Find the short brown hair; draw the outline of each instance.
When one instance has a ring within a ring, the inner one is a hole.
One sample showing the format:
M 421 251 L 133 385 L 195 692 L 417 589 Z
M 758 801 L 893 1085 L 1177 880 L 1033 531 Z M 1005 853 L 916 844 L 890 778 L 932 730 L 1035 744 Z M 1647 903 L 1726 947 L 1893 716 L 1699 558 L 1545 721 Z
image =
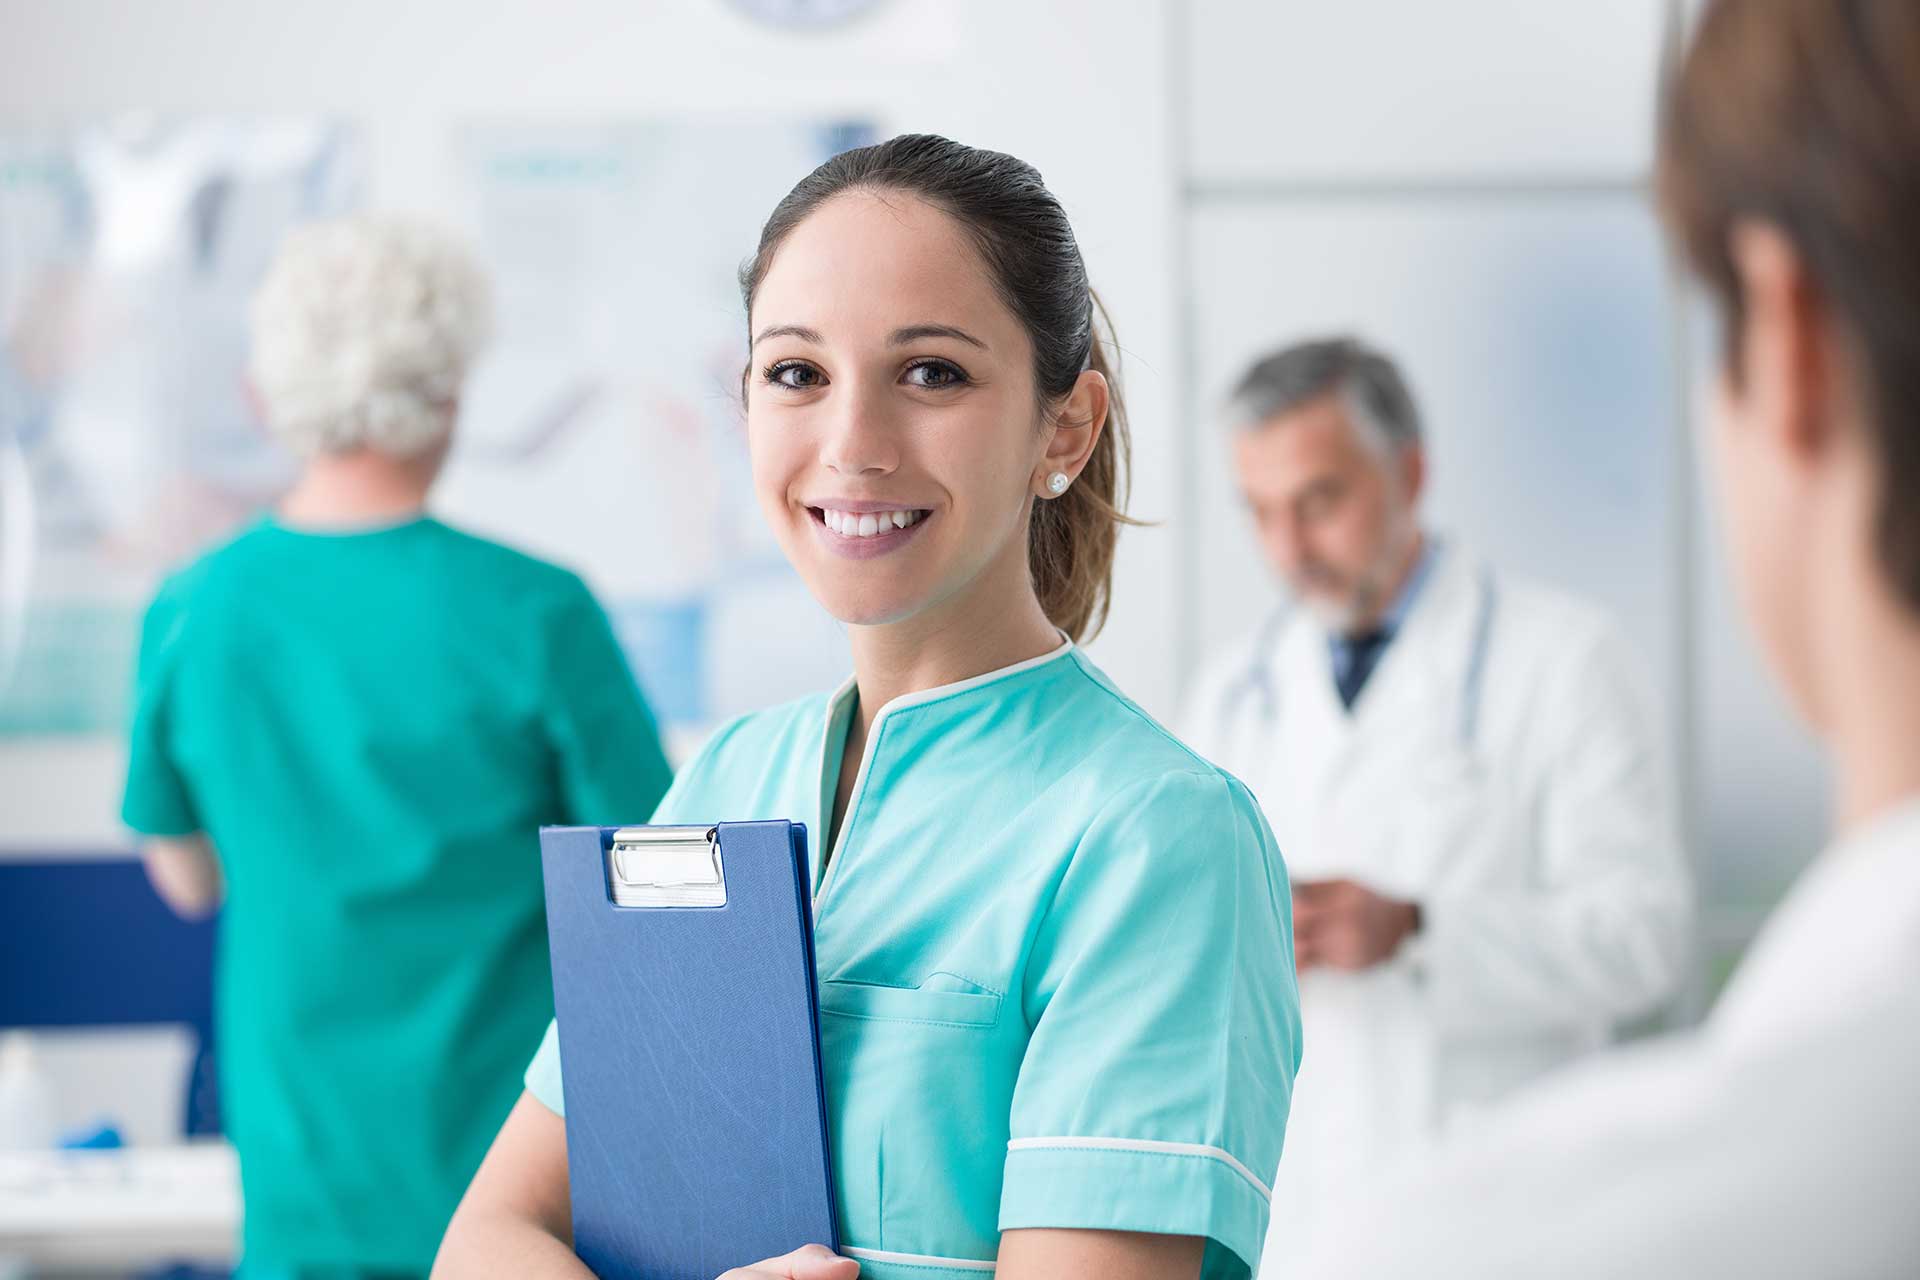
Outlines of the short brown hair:
M 1909 605 L 1920 610 L 1920 411 L 1920 4 L 1912 0 L 1716 0 L 1709 4 L 1664 106 L 1657 180 L 1662 211 L 1689 262 L 1715 296 L 1727 325 L 1727 368 L 1738 377 L 1737 342 L 1745 308 L 1729 242 L 1735 223 L 1748 218 L 1771 225 L 1790 239 L 1856 353 L 1882 485 L 1873 533 L 1881 564 Z

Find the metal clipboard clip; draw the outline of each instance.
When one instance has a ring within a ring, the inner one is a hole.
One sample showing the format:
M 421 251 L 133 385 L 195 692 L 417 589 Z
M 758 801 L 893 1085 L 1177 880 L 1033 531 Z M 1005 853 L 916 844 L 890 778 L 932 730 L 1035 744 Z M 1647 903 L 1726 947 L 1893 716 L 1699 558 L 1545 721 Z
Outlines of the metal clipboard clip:
M 726 899 L 724 869 L 715 826 L 678 827 L 652 826 L 616 829 L 608 855 L 609 881 L 615 906 L 648 908 L 724 906 Z

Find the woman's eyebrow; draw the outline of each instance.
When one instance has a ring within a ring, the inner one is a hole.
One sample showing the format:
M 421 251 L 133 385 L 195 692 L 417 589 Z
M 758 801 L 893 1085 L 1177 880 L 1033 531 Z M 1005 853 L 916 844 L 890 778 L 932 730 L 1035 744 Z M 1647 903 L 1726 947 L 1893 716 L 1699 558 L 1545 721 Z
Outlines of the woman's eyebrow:
M 957 339 L 983 350 L 989 349 L 984 341 L 955 326 L 928 323 L 906 327 L 894 331 L 890 338 L 890 344 L 896 346 L 908 344 L 921 339 L 941 337 Z
M 776 337 L 793 337 L 802 341 L 818 345 L 824 345 L 824 339 L 818 331 L 799 325 L 788 324 L 771 326 L 763 330 L 752 339 L 754 345 Z

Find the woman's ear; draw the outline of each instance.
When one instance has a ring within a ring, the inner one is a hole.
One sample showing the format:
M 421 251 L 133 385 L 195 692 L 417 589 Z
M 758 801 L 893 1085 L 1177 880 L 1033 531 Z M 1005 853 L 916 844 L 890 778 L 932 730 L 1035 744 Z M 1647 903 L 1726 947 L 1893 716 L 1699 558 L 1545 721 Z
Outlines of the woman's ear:
M 1031 492 L 1042 497 L 1057 497 L 1060 491 L 1050 486 L 1050 479 L 1057 474 L 1065 475 L 1069 484 L 1077 478 L 1091 456 L 1106 425 L 1110 401 L 1110 390 L 1105 376 L 1098 371 L 1088 370 L 1081 373 L 1053 418 L 1041 465 L 1030 481 Z

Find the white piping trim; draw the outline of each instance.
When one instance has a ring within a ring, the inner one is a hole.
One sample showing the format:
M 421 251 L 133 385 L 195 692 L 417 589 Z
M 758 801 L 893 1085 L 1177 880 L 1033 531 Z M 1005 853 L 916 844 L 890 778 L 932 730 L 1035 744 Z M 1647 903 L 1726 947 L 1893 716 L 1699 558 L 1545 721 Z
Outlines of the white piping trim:
M 1055 648 L 1035 657 L 956 682 L 900 695 L 884 704 L 876 713 L 874 722 L 875 726 L 890 713 L 997 681 L 1049 663 L 1071 652 L 1075 646 L 1073 641 L 1061 633 L 1062 643 Z
M 1213 1146 L 1163 1141 L 1094 1137 L 1035 1137 L 1013 1139 L 1008 1142 L 1008 1150 L 1057 1149 L 1102 1150 L 1195 1156 L 1213 1159 L 1226 1165 L 1245 1179 L 1270 1203 L 1272 1195 L 1271 1189 L 1246 1166 L 1226 1150 Z
M 816 788 L 823 803 L 816 840 L 824 840 L 833 816 L 832 810 L 839 772 L 837 762 L 830 760 L 833 727 L 847 698 L 857 691 L 857 677 L 850 673 L 828 699 L 821 732 L 820 762 Z M 833 846 L 812 849 L 810 861 L 815 869 L 821 867 L 823 860 L 829 870 L 838 853 L 838 832 Z M 825 886 L 825 872 L 811 886 L 811 896 L 816 906 L 821 892 Z M 828 788 L 828 778 L 834 779 L 836 785 L 831 792 Z M 864 772 L 865 756 L 863 751 L 862 776 Z
M 839 703 L 848 695 L 857 689 L 857 675 L 849 674 L 829 696 L 827 702 L 827 720 L 829 724 L 837 711 Z
M 902 1253 L 850 1247 L 842 1247 L 841 1252 L 844 1256 L 878 1262 L 939 1267 L 943 1269 L 992 1273 L 997 1269 L 997 1262 L 968 1259 L 960 1259 Z

